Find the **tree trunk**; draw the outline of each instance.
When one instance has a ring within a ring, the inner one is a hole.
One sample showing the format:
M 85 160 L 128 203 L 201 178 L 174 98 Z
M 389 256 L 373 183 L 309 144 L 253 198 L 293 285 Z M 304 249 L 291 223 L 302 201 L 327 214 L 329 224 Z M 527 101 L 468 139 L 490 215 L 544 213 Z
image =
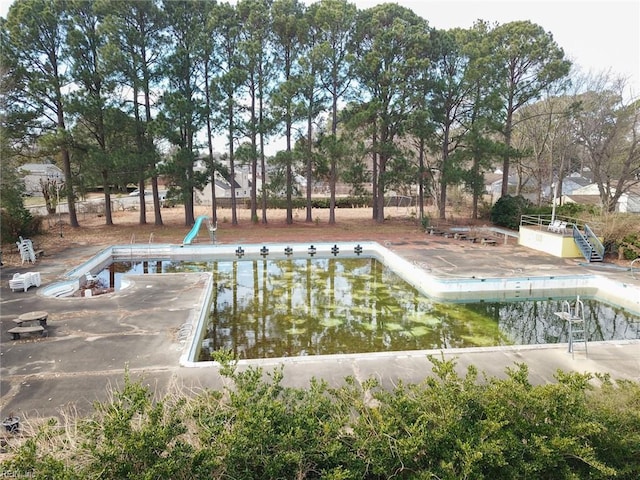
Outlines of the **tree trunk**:
M 513 114 L 511 110 L 511 100 L 509 105 L 506 119 L 504 136 L 505 140 L 505 152 L 503 160 L 503 174 L 501 192 L 502 197 L 508 195 L 509 183 L 510 156 L 510 152 L 512 131 L 512 118 Z
M 377 202 L 378 190 L 378 180 L 379 176 L 378 167 L 378 155 L 377 150 L 378 146 L 377 131 L 377 123 L 374 117 L 373 124 L 372 149 L 372 193 L 373 197 L 372 202 L 372 218 L 375 220 L 377 217 L 377 212 L 378 206 Z
M 336 222 L 335 214 L 336 200 L 337 167 L 335 155 L 331 155 L 330 162 L 329 182 L 330 194 L 330 199 L 329 224 L 333 226 Z M 337 143 L 337 135 L 338 97 L 336 93 L 336 86 L 334 81 L 332 100 L 332 122 L 331 127 L 332 139 L 334 147 Z
M 312 102 L 309 98 L 310 102 L 307 123 L 308 130 L 307 133 L 307 148 L 306 171 L 306 222 L 309 223 L 313 222 L 312 213 L 311 188 L 312 186 L 312 131 L 313 127 L 312 108 Z
M 108 171 L 104 170 L 101 173 L 103 181 L 104 200 L 105 212 L 105 223 L 108 227 L 113 225 L 112 209 L 111 208 L 109 178 Z

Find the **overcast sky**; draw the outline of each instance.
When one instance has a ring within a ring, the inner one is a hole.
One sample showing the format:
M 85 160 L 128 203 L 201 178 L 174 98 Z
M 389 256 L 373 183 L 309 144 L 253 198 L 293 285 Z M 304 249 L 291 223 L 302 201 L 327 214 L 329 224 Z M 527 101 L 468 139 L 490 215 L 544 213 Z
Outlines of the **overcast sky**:
M 640 3 L 636 0 L 615 1 L 565 0 L 554 1 L 534 0 L 483 1 L 479 0 L 399 0 L 394 2 L 409 8 L 428 21 L 430 26 L 441 29 L 447 29 L 456 27 L 469 28 L 479 19 L 502 24 L 517 20 L 528 20 L 541 26 L 545 31 L 550 32 L 567 57 L 585 72 L 599 73 L 606 71 L 629 78 L 629 85 L 634 96 L 640 96 Z M 366 8 L 385 2 L 372 0 L 354 0 L 358 8 Z M 308 0 L 304 3 L 314 3 Z

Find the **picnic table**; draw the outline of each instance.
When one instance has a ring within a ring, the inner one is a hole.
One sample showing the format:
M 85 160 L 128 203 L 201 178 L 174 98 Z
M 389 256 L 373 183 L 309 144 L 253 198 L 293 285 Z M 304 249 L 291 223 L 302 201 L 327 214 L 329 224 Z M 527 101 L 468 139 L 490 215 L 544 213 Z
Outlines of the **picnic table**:
M 427 230 L 427 231 L 430 235 L 434 235 L 443 236 L 447 233 L 444 231 L 434 227 L 429 227 Z
M 28 323 L 38 321 L 40 325 L 44 327 L 47 324 L 48 312 L 44 311 L 31 311 L 20 315 L 18 318 L 14 319 L 14 322 L 20 326 L 24 323 Z
M 48 316 L 48 312 L 44 311 L 34 311 L 30 312 L 27 312 L 12 320 L 17 326 L 10 329 L 8 331 L 12 336 L 13 341 L 19 339 L 21 334 L 39 333 L 43 336 L 46 336 L 46 332 L 45 328 Z M 31 324 L 38 321 L 38 325 L 33 325 Z

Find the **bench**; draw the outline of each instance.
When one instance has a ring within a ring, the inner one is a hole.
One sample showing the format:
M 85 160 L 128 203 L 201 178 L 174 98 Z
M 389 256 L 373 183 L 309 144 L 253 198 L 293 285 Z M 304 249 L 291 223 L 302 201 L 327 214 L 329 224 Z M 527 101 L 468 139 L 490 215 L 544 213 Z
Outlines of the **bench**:
M 35 311 L 22 314 L 17 318 L 12 321 L 18 325 L 16 326 L 23 326 L 23 324 L 34 322 L 38 322 L 41 326 L 46 327 L 47 324 L 48 312 L 44 311 Z
M 490 245 L 494 246 L 497 245 L 497 241 L 495 239 L 491 238 L 482 238 L 481 243 L 483 245 Z
M 23 334 L 40 333 L 42 337 L 46 336 L 46 331 L 43 326 L 39 325 L 38 326 L 34 326 L 24 327 L 20 326 L 7 330 L 12 336 L 12 340 L 20 339 L 20 335 Z

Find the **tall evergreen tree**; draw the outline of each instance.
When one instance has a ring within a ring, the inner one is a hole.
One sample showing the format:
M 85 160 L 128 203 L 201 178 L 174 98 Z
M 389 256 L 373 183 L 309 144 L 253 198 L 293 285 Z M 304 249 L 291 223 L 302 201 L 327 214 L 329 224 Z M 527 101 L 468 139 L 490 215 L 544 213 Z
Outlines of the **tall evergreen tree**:
M 156 165 L 159 158 L 154 142 L 152 129 L 154 100 L 154 88 L 161 78 L 159 66 L 161 62 L 166 41 L 165 18 L 156 0 L 123 0 L 116 2 L 108 0 L 99 0 L 96 5 L 105 13 L 104 30 L 109 38 L 105 55 L 110 63 L 118 82 L 127 90 L 131 91 L 130 111 L 134 115 L 137 152 L 129 157 L 130 161 L 127 171 L 135 175 L 140 195 L 139 224 L 146 224 L 146 210 L 145 185 L 147 178 L 151 177 L 154 206 L 155 225 L 163 225 L 162 219 Z
M 72 227 L 79 227 L 76 210 L 75 183 L 69 150 L 69 135 L 67 129 L 67 104 L 63 92 L 68 83 L 67 74 L 65 32 L 67 14 L 64 0 L 17 0 L 9 9 L 6 23 L 7 41 L 4 47 L 8 48 L 15 61 L 13 88 L 19 89 L 20 94 L 39 115 L 39 128 L 43 135 L 49 135 L 55 144 L 65 177 L 64 191 L 66 195 L 69 214 L 69 222 Z
M 413 91 L 415 78 L 427 68 L 429 63 L 428 57 L 425 53 L 429 42 L 428 29 L 426 22 L 411 11 L 396 4 L 383 4 L 361 12 L 358 22 L 358 61 L 355 67 L 358 81 L 364 92 L 370 98 L 368 110 L 374 119 L 375 133 L 373 151 L 378 163 L 374 214 L 374 219 L 381 224 L 384 220 L 384 210 L 385 192 L 392 179 L 394 162 L 398 167 L 399 173 L 405 165 L 404 156 L 396 141 L 405 131 L 412 106 L 410 101 Z
M 455 29 L 434 32 L 433 38 L 434 54 L 432 73 L 433 77 L 431 97 L 431 109 L 434 135 L 433 140 L 433 145 L 437 160 L 434 170 L 439 172 L 439 179 L 437 203 L 440 220 L 445 218 L 447 198 L 447 187 L 460 181 L 462 166 L 454 161 L 457 157 L 452 154 L 461 146 L 461 140 L 466 132 L 464 119 L 468 114 L 470 104 L 468 96 L 470 87 L 467 78 L 467 71 L 469 64 L 469 58 L 463 53 L 463 43 L 464 31 Z
M 240 38 L 240 25 L 239 18 L 236 8 L 228 4 L 222 4 L 218 9 L 216 31 L 218 42 L 218 56 L 220 63 L 220 75 L 215 80 L 220 102 L 219 124 L 224 126 L 226 132 L 229 169 L 229 178 L 231 194 L 232 225 L 238 225 L 236 196 L 235 163 L 235 145 L 239 132 L 240 119 L 239 121 L 240 107 L 239 98 L 242 97 L 241 86 L 245 83 L 246 71 L 241 64 L 241 54 L 239 46 Z
M 286 178 L 286 224 L 293 224 L 292 196 L 293 182 L 292 164 L 294 159 L 292 147 L 293 133 L 293 125 L 296 120 L 294 100 L 298 93 L 295 77 L 296 60 L 300 49 L 300 40 L 305 31 L 304 18 L 304 6 L 297 0 L 276 0 L 272 7 L 272 26 L 274 33 L 274 46 L 280 72 L 280 80 L 278 89 L 273 95 L 273 103 L 278 112 L 278 117 L 283 125 L 286 144 L 286 149 L 279 157 L 285 162 Z
M 103 57 L 106 38 L 101 30 L 103 16 L 93 3 L 82 0 L 70 0 L 68 4 L 69 12 L 67 32 L 67 38 L 71 67 L 70 72 L 72 80 L 79 88 L 70 94 L 70 110 L 78 116 L 78 120 L 89 134 L 91 141 L 84 144 L 85 156 L 91 167 L 98 171 L 104 194 L 105 216 L 105 225 L 113 225 L 111 206 L 111 188 L 112 184 L 111 173 L 116 170 L 107 140 L 105 114 L 108 104 L 114 97 L 110 91 L 109 72 Z
M 164 167 L 164 171 L 171 180 L 173 186 L 177 189 L 184 204 L 185 214 L 185 224 L 189 226 L 195 224 L 194 201 L 194 189 L 202 186 L 206 179 L 203 175 L 197 174 L 194 169 L 197 153 L 196 134 L 204 123 L 205 113 L 204 104 L 201 93 L 201 78 L 198 74 L 200 70 L 198 65 L 200 42 L 206 26 L 206 20 L 202 13 L 203 2 L 195 0 L 164 0 L 164 8 L 167 15 L 172 51 L 167 55 L 164 67 L 168 88 L 162 98 L 162 108 L 159 118 L 163 134 L 176 148 L 170 161 Z
M 537 99 L 551 84 L 561 81 L 569 74 L 570 62 L 564 59 L 564 52 L 556 43 L 551 33 L 547 32 L 540 26 L 528 21 L 515 21 L 495 27 L 490 33 L 491 47 L 485 60 L 492 66 L 495 76 L 486 79 L 494 82 L 502 103 L 501 119 L 502 125 L 501 130 L 504 140 L 505 148 L 503 158 L 503 178 L 501 192 L 502 196 L 507 195 L 510 163 L 513 154 L 511 142 L 514 125 L 514 115 L 520 108 Z
M 301 156 L 304 162 L 306 185 L 305 191 L 306 201 L 306 222 L 310 224 L 313 220 L 312 213 L 312 201 L 313 175 L 316 153 L 314 149 L 314 124 L 317 118 L 324 108 L 327 97 L 326 92 L 320 81 L 320 73 L 322 69 L 324 53 L 322 45 L 324 25 L 317 21 L 317 12 L 320 4 L 314 3 L 305 11 L 305 34 L 300 38 L 302 52 L 298 61 L 299 69 L 297 80 L 299 87 L 299 105 L 300 113 L 306 120 L 306 135 L 303 145 L 303 151 Z
M 203 17 L 205 21 L 206 28 L 201 38 L 200 47 L 200 60 L 201 74 L 203 81 L 204 104 L 206 115 L 206 133 L 208 154 L 207 157 L 207 167 L 210 178 L 210 187 L 212 202 L 212 221 L 217 224 L 216 175 L 221 166 L 214 156 L 213 141 L 213 132 L 214 128 L 213 111 L 214 100 L 212 91 L 213 87 L 213 74 L 219 67 L 220 62 L 216 54 L 216 36 L 213 32 L 218 20 L 218 11 L 217 4 L 213 1 L 204 3 L 203 8 Z
M 251 166 L 251 218 L 257 222 L 257 204 L 258 162 L 261 175 L 260 179 L 262 195 L 261 212 L 261 222 L 267 224 L 266 166 L 265 143 L 266 139 L 272 128 L 266 102 L 269 90 L 272 86 L 273 69 L 274 60 L 272 52 L 272 35 L 270 27 L 270 0 L 240 0 L 237 6 L 241 24 L 241 41 L 239 46 L 241 50 L 246 71 L 246 78 L 245 82 L 249 105 L 245 108 L 248 110 L 248 117 L 245 123 L 244 130 L 250 141 L 250 154 L 248 160 Z
M 352 68 L 353 62 L 354 38 L 357 15 L 357 9 L 355 5 L 345 0 L 321 0 L 312 11 L 313 21 L 318 27 L 320 37 L 316 48 L 319 64 L 319 76 L 323 87 L 330 98 L 330 135 L 324 137 L 324 143 L 328 146 L 329 158 L 329 179 L 330 201 L 329 224 L 335 224 L 336 185 L 337 179 L 338 161 L 342 156 L 343 151 L 338 136 L 339 102 L 350 100 L 350 95 L 353 77 Z

